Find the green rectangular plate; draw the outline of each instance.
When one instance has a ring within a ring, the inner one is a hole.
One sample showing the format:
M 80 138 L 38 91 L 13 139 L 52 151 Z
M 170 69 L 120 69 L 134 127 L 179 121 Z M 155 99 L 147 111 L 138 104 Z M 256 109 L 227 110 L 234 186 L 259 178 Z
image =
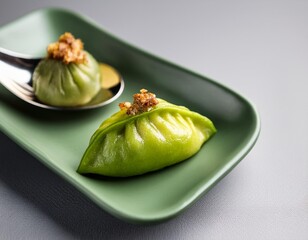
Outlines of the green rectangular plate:
M 0 47 L 37 57 L 44 56 L 46 47 L 49 43 L 57 40 L 58 36 L 67 31 L 84 41 L 86 49 L 94 55 L 97 60 L 108 63 L 120 71 L 125 81 L 125 89 L 118 101 L 99 109 L 87 111 L 63 112 L 40 109 L 23 102 L 0 85 L 0 121 L 1 131 L 8 135 L 42 162 L 72 184 L 87 196 L 108 212 L 122 219 L 130 222 L 145 223 L 161 221 L 173 217 L 185 209 L 211 188 L 235 166 L 250 151 L 257 139 L 260 129 L 260 123 L 258 115 L 253 105 L 243 97 L 220 84 L 212 80 L 147 53 L 107 33 L 91 20 L 77 14 L 64 10 L 51 8 L 38 10 L 0 28 Z M 157 94 L 157 96 L 179 105 L 183 105 L 208 117 L 213 121 L 218 130 L 217 134 L 192 158 L 174 166 L 143 176 L 121 179 L 95 179 L 79 175 L 76 171 L 80 160 L 91 136 L 102 121 L 118 110 L 118 103 L 124 101 L 131 101 L 133 93 L 138 92 L 143 87 Z

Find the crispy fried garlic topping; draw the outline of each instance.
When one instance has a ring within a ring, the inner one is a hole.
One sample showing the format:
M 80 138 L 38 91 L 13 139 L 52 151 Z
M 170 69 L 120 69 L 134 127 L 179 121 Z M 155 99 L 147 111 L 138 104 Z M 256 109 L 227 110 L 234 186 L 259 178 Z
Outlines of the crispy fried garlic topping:
M 51 58 L 61 60 L 66 64 L 68 64 L 72 62 L 75 63 L 84 63 L 86 60 L 86 55 L 84 51 L 83 50 L 83 42 L 79 39 L 75 39 L 73 35 L 71 33 L 67 32 L 62 35 L 59 38 L 57 42 L 49 44 L 47 48 L 48 57 Z
M 156 95 L 152 93 L 148 92 L 149 91 L 145 89 L 141 89 L 139 93 L 133 95 L 133 103 L 127 102 L 120 103 L 119 106 L 121 110 L 126 110 L 126 113 L 129 115 L 136 115 L 140 113 L 150 111 L 154 106 L 158 104 L 158 100 L 156 99 Z

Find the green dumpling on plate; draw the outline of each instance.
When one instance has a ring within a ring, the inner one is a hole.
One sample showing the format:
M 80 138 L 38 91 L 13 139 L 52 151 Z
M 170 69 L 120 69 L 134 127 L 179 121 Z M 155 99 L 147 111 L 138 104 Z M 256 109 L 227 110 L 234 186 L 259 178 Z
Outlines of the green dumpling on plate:
M 205 142 L 217 131 L 211 120 L 201 114 L 191 111 L 185 107 L 172 104 L 162 99 L 156 98 L 155 94 L 151 93 L 143 88 L 139 93 L 135 94 L 133 103 L 125 102 L 120 104 L 120 110 L 102 123 L 90 139 L 90 143 L 83 156 L 77 171 L 82 174 L 96 174 L 115 177 L 126 177 L 144 174 L 145 173 L 158 170 L 185 160 L 197 153 Z

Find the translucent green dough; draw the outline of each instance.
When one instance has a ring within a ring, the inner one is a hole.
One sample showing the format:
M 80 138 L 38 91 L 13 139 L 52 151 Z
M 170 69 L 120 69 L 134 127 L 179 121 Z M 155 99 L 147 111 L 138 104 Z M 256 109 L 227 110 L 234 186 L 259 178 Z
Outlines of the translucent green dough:
M 33 79 L 33 86 L 36 97 L 42 102 L 49 105 L 63 107 L 72 107 L 86 104 L 91 101 L 101 88 L 101 78 L 99 65 L 93 57 L 89 53 L 85 51 L 87 61 L 84 63 L 72 63 L 66 64 L 56 59 L 46 58 L 39 63 L 34 72 Z
M 96 174 L 115 177 L 125 177 L 143 174 L 148 172 L 155 171 L 182 161 L 189 158 L 199 151 L 202 146 L 216 131 L 214 125 L 208 118 L 181 106 L 177 106 L 158 98 L 159 102 L 152 110 L 133 116 L 127 115 L 125 111 L 121 110 L 103 122 L 93 135 L 87 148 L 82 158 L 77 171 L 82 174 Z

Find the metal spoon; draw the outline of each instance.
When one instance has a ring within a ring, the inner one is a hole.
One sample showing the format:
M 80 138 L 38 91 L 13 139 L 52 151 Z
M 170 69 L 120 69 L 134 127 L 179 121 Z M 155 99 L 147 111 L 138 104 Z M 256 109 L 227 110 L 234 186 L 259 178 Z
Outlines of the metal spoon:
M 97 108 L 104 106 L 112 102 L 120 96 L 124 89 L 124 82 L 122 76 L 112 66 L 102 63 L 100 63 L 102 78 L 102 87 L 100 91 L 90 102 L 85 105 L 73 107 L 60 107 L 47 105 L 38 101 L 34 94 L 32 86 L 32 75 L 35 68 L 41 59 L 42 58 L 32 58 L 26 55 L 20 54 L 1 48 L 0 49 L 0 83 L 19 98 L 35 106 L 47 109 L 60 110 L 81 110 Z

